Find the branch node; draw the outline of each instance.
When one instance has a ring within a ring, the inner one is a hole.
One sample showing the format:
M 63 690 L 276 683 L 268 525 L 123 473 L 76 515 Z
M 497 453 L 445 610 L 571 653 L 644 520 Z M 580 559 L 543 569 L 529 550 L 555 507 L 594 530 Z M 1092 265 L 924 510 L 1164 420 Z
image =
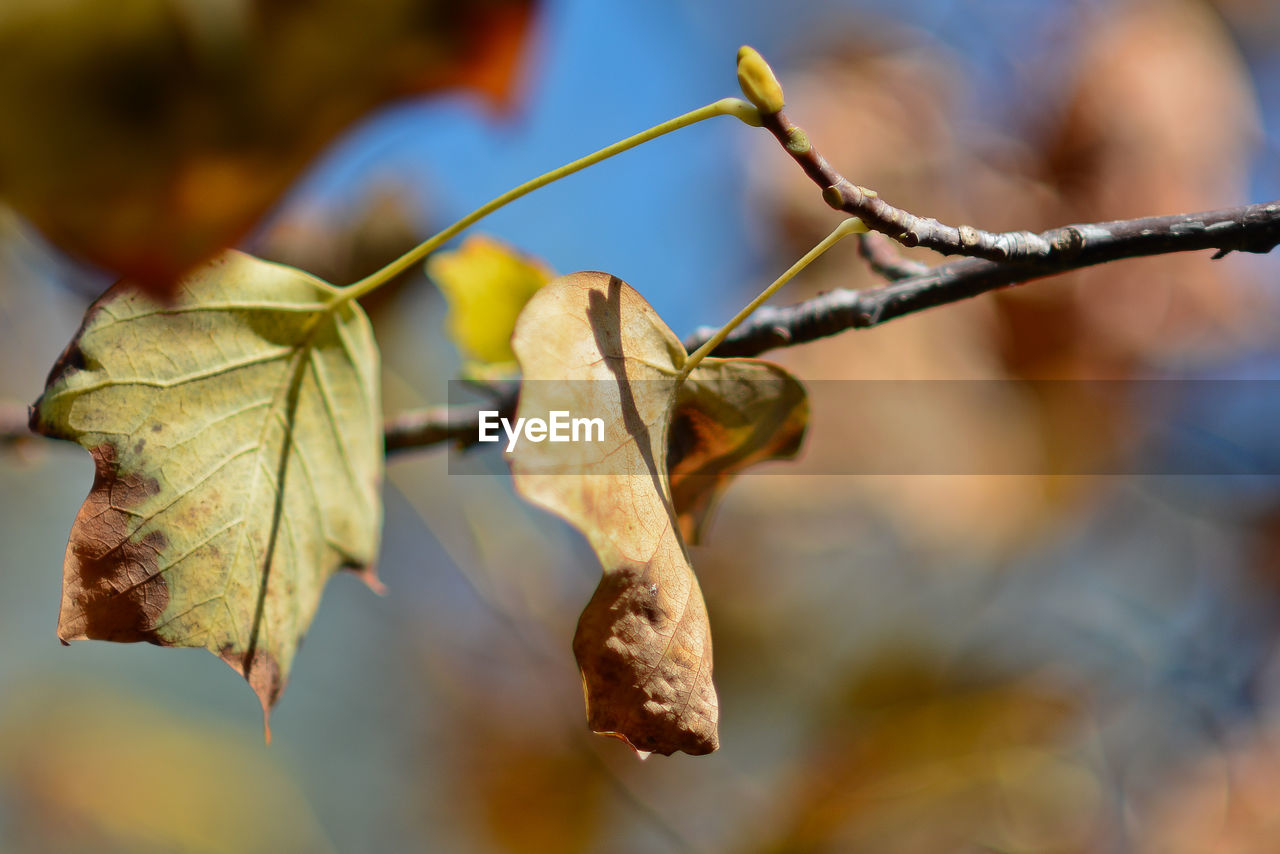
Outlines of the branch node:
M 844 205 L 844 200 L 843 195 L 837 185 L 826 186 L 822 191 L 822 197 L 824 202 L 830 207 L 835 210 L 842 210 Z
M 806 133 L 798 127 L 792 127 L 787 132 L 786 149 L 794 155 L 802 155 L 806 154 L 812 149 Z
M 1052 244 L 1052 250 L 1068 256 L 1077 254 L 1084 246 L 1085 240 L 1083 232 L 1075 226 L 1068 226 L 1060 231 L 1055 237 Z

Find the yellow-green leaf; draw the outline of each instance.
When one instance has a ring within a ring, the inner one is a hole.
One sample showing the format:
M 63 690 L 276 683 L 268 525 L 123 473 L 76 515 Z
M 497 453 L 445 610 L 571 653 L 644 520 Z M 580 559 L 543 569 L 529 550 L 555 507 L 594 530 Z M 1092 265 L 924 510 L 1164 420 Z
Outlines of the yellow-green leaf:
M 299 642 L 314 615 L 327 579 L 340 568 L 355 569 L 377 588 L 374 566 L 381 521 L 382 450 L 377 349 L 366 317 L 354 302 L 328 309 L 337 289 L 303 272 L 232 251 L 218 256 L 183 279 L 171 303 L 158 304 L 124 282 L 109 289 L 88 311 L 83 326 L 59 360 L 32 415 L 32 429 L 84 445 L 96 462 L 95 482 L 74 523 L 66 553 L 59 637 L 64 640 L 95 639 L 210 649 L 247 678 L 268 712 L 284 686 Z
M 601 561 L 604 576 L 579 621 L 573 645 L 583 680 L 589 724 L 595 732 L 620 738 L 639 752 L 705 754 L 718 747 L 718 702 L 712 679 L 711 635 L 706 609 L 681 532 L 700 521 L 711 496 L 738 468 L 756 459 L 793 453 L 804 425 L 804 389 L 780 368 L 753 360 L 704 360 L 681 385 L 678 375 L 688 356 L 678 339 L 636 291 L 606 273 L 586 272 L 556 278 L 530 300 L 516 326 L 512 343 L 524 375 L 517 418 L 600 418 L 604 429 L 597 440 L 518 442 L 510 459 L 517 489 L 528 500 L 562 516 L 585 535 Z M 689 508 L 673 503 L 667 436 L 675 412 L 685 413 L 682 479 Z M 741 419 L 764 418 L 754 430 Z
M 500 241 L 484 236 L 475 236 L 465 240 L 457 250 L 440 252 L 427 259 L 427 270 L 449 303 L 448 331 L 466 361 L 465 369 L 468 374 L 483 376 L 515 368 L 515 355 L 511 347 L 511 337 L 518 316 L 531 297 L 555 275 L 552 270 L 539 260 L 522 254 Z

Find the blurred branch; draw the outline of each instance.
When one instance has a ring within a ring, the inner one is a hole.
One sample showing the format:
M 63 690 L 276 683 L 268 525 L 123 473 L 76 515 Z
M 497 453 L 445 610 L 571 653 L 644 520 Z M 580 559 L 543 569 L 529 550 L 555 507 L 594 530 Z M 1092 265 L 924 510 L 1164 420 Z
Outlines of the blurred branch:
M 456 447 L 466 448 L 478 443 L 479 404 L 435 407 L 403 413 L 387 420 L 385 424 L 385 448 L 388 455 L 415 448 L 425 447 L 442 442 L 452 442 Z M 502 417 L 514 419 L 518 398 L 518 386 L 483 407 L 489 410 L 497 409 Z
M 384 423 L 384 447 L 388 455 L 404 450 L 445 442 L 453 442 L 458 448 L 465 448 L 478 443 L 478 413 L 481 404 L 463 406 L 438 406 L 408 411 L 389 418 Z M 515 378 L 490 382 L 465 381 L 470 388 L 489 399 L 483 408 L 490 411 L 497 410 L 500 416 L 514 419 L 518 402 L 519 382 Z
M 453 441 L 463 447 L 475 443 L 478 435 L 478 407 L 453 407 L 441 406 L 401 413 L 388 419 L 384 425 L 384 444 L 387 455 L 406 449 Z M 513 390 L 508 400 L 501 400 L 485 408 L 499 408 L 504 417 L 512 417 L 515 410 L 516 395 Z

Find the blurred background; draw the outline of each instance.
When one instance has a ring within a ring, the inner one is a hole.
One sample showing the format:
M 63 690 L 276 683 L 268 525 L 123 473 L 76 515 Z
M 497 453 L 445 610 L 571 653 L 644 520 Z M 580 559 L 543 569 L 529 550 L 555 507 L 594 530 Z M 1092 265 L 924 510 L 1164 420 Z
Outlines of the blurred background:
M 738 478 L 694 559 L 712 618 L 723 745 L 713 756 L 637 759 L 621 744 L 588 733 L 569 639 L 600 570 L 578 534 L 515 498 L 496 454 L 449 460 L 443 448 L 394 458 L 388 465 L 381 599 L 351 576 L 332 580 L 263 746 L 257 700 L 230 668 L 205 652 L 87 642 L 61 648 L 54 633 L 67 531 L 93 477 L 83 450 L 31 438 L 0 455 L 0 850 L 7 852 L 921 852 L 1274 852 L 1280 839 L 1280 482 L 1249 462 L 1280 451 L 1270 382 L 1231 405 L 1184 393 L 1176 416 L 1192 424 L 1228 423 L 1242 474 L 1124 477 L 1079 474 L 1108 468 L 1080 451 L 1123 460 L 1147 414 L 1140 394 L 1081 412 L 1078 383 L 1024 387 L 1004 380 L 1280 380 L 1278 259 L 1200 254 L 1124 262 L 1019 288 L 772 355 L 805 380 L 994 380 L 997 394 L 967 407 L 882 413 L 823 381 L 802 460 Z M 783 79 L 790 114 L 843 173 L 914 212 L 998 230 L 1207 209 L 1280 198 L 1280 8 L 1267 0 L 826 0 L 786 5 L 755 0 L 605 4 L 576 0 L 466 4 L 346 3 L 17 1 L 0 10 L 0 102 L 9 118 L 0 147 L 0 229 L 0 401 L 29 404 L 90 300 L 124 269 L 159 288 L 185 262 L 227 241 L 346 284 L 508 187 L 617 139 L 735 91 L 737 46 L 756 45 Z M 771 138 L 723 119 L 663 139 L 546 189 L 494 215 L 480 228 L 566 271 L 603 268 L 638 288 L 679 335 L 720 322 L 829 230 L 837 218 Z M 443 331 L 444 300 L 419 270 L 368 302 L 383 351 L 387 412 L 445 400 L 459 360 Z M 1020 475 L 838 475 L 848 452 L 914 440 L 940 444 Z M 791 302 L 833 287 L 875 287 L 850 242 L 823 257 L 777 299 Z

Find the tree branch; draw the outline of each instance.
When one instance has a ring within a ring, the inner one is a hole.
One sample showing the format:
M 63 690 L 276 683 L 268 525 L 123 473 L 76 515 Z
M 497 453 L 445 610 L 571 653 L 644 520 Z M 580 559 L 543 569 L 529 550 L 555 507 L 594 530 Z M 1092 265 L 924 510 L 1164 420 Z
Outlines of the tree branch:
M 1041 278 L 1125 258 L 1213 249 L 1216 259 L 1232 251 L 1267 253 L 1280 243 L 1280 201 L 1207 212 L 1067 226 L 1032 235 L 1039 241 L 1058 248 L 1037 260 L 995 262 L 978 258 L 964 258 L 900 278 L 885 287 L 861 291 L 838 289 L 789 307 L 763 306 L 719 346 L 713 355 L 721 357 L 755 356 L 777 348 L 797 345 L 851 329 L 870 328 L 895 318 Z M 432 407 L 399 414 L 385 423 L 385 445 L 388 454 L 450 441 L 464 447 L 477 442 L 479 406 Z M 0 404 L 0 445 L 7 447 L 37 437 L 28 431 L 26 408 L 13 404 Z M 872 265 L 889 278 L 916 268 L 872 245 Z M 510 418 L 515 410 L 517 395 L 514 387 L 498 392 L 484 408 L 497 409 Z M 690 352 L 706 341 L 716 330 L 702 327 L 683 343 Z
M 822 199 L 831 207 L 858 217 L 873 231 L 880 232 L 909 247 L 922 246 L 946 255 L 960 255 L 997 261 L 1046 259 L 1060 248 L 1029 231 L 993 233 L 965 225 L 952 226 L 899 209 L 881 199 L 876 191 L 854 184 L 837 171 L 813 146 L 806 133 L 779 111 L 772 113 L 762 113 L 762 126 L 774 136 L 805 173 L 822 191 Z
M 995 233 L 964 225 L 952 226 L 899 209 L 880 198 L 876 191 L 854 184 L 837 171 L 815 148 L 804 131 L 779 111 L 762 114 L 762 126 L 774 136 L 810 179 L 821 189 L 824 201 L 831 207 L 858 217 L 873 231 L 880 232 L 909 247 L 922 246 L 946 255 L 957 255 L 997 262 L 1024 262 L 1038 265 L 1063 256 L 1071 257 L 1079 253 L 1085 241 L 1084 226 L 1067 227 L 1039 233 L 1024 231 Z M 1231 230 L 1237 242 L 1217 247 L 1211 240 L 1200 246 L 1173 245 L 1144 252 L 1115 255 L 1120 257 L 1203 248 L 1257 252 L 1267 252 L 1276 245 L 1274 230 L 1258 229 L 1249 233 L 1243 227 Z M 1274 210 L 1256 216 L 1275 218 Z M 1113 258 L 1100 258 L 1090 263 L 1100 263 Z M 1042 276 L 1058 271 L 1050 267 Z M 1142 224 L 1154 220 L 1133 220 Z
M 858 252 L 868 263 L 873 272 L 889 281 L 895 281 L 926 273 L 930 270 L 928 265 L 900 257 L 893 242 L 880 232 L 869 232 L 858 236 Z
M 994 262 L 977 258 L 958 259 L 884 287 L 866 291 L 834 290 L 797 305 L 785 307 L 763 306 L 716 349 L 715 356 L 755 356 L 771 349 L 803 343 L 851 329 L 866 328 L 925 309 L 952 303 L 997 289 L 1120 259 L 1210 249 L 1216 259 L 1231 251 L 1268 252 L 1280 242 L 1280 201 L 1209 212 L 1068 226 L 1043 232 L 1035 237 L 1051 245 L 1067 247 L 1037 261 Z M 701 328 L 684 343 L 691 348 L 708 339 L 710 332 Z

